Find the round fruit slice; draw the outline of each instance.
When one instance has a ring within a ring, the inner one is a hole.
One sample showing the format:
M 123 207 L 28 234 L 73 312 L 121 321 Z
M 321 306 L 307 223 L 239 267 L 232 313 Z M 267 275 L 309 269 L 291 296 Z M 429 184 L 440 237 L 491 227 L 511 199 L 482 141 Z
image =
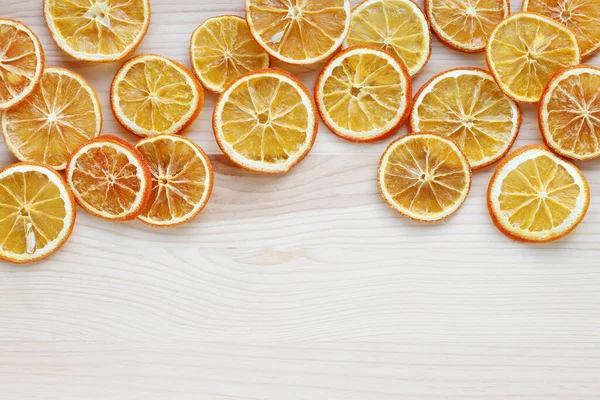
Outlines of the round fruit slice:
M 402 60 L 411 76 L 415 75 L 421 71 L 428 61 L 431 54 L 431 37 L 428 23 L 422 11 L 410 0 L 366 0 L 354 8 L 351 15 L 350 29 L 344 43 L 345 47 L 359 45 L 369 46 L 389 53 Z
M 490 182 L 487 197 L 488 209 L 495 226 L 504 234 L 515 240 L 529 242 L 547 242 L 561 238 L 573 230 L 582 220 L 589 206 L 590 194 L 588 183 L 578 168 L 556 156 L 542 145 L 531 145 L 519 149 L 511 154 L 500 163 Z
M 17 21 L 0 18 L 0 112 L 20 102 L 31 93 L 41 76 L 44 66 L 44 54 L 39 40 L 31 30 L 23 24 Z
M 216 140 L 222 151 L 236 164 L 247 169 L 268 173 L 284 173 L 304 158 L 311 148 L 315 140 L 318 126 L 316 110 L 312 97 L 304 85 L 292 75 L 284 71 L 273 68 L 247 74 L 234 81 L 219 98 L 215 107 L 213 117 L 213 128 Z
M 507 18 L 498 25 L 491 35 L 486 48 L 486 56 L 488 65 L 498 84 L 503 91 L 514 100 L 527 103 L 534 103 L 538 102 L 546 85 L 554 75 L 562 69 L 580 63 L 580 54 L 575 35 L 566 27 L 548 18 L 533 13 L 517 13 Z
M 474 68 L 450 70 L 435 76 L 419 90 L 415 98 L 410 120 L 412 132 L 422 131 L 429 132 L 434 131 L 455 141 L 467 157 L 473 169 L 480 169 L 495 162 L 506 154 L 516 139 L 522 120 L 518 105 L 505 95 L 499 88 L 491 75 L 486 71 Z
M 576 35 L 581 53 L 583 58 L 590 56 L 600 48 L 600 9 L 596 1 L 588 0 L 523 0 L 522 10 L 541 14 L 561 23 L 571 29 Z
M 401 61 L 382 51 L 364 47 L 351 47 L 339 53 L 330 60 L 319 75 L 315 88 L 315 97 L 319 112 L 324 122 L 332 132 L 344 139 L 357 142 L 367 142 L 382 139 L 396 132 L 405 121 L 409 113 L 412 90 L 410 77 Z
M 561 72 L 552 79 L 542 97 L 538 113 L 540 129 L 545 142 L 551 149 L 563 156 L 579 160 L 586 160 L 600 157 L 600 95 L 598 91 L 600 84 L 600 68 L 588 66 L 575 66 Z
M 323 0 L 313 1 L 285 0 L 246 0 L 246 17 L 251 32 L 258 44 L 274 57 L 282 61 L 293 64 L 310 64 L 325 60 L 329 56 L 340 46 L 347 33 L 350 22 L 350 4 L 348 0 Z
M 31 94 L 22 102 L 6 111 L 2 116 L 2 129 L 5 141 L 9 149 L 19 160 L 39 162 L 59 170 L 64 169 L 71 152 L 84 142 L 100 134 L 102 125 L 102 115 L 99 101 L 93 88 L 80 75 L 61 68 L 46 68 L 39 83 Z
M 148 0 L 44 0 L 44 17 L 52 37 L 58 46 L 64 51 L 76 59 L 94 62 L 108 62 L 121 60 L 134 51 L 143 38 L 148 28 L 150 20 L 150 8 Z
M 181 136 L 167 135 L 158 135 L 138 141 L 136 146 L 148 164 L 152 175 L 152 188 L 150 199 L 142 213 L 138 218 L 143 222 L 154 226 L 168 227 L 182 224 L 192 219 L 200 213 L 207 203 L 211 194 L 214 181 L 212 167 L 208 157 L 200 147 L 190 140 Z
M 479 52 L 484 50 L 488 39 L 494 28 L 505 18 L 510 14 L 510 5 L 509 0 L 425 0 L 425 9 L 433 31 L 444 44 L 453 49 L 464 52 Z
M 192 34 L 190 49 L 191 62 L 196 75 L 204 87 L 209 90 L 220 93 L 237 78 L 245 73 L 269 67 L 270 61 L 269 54 L 259 46 L 252 36 L 245 20 L 236 16 L 225 15 L 207 19 Z
M 137 218 L 144 209 L 150 196 L 151 188 L 151 175 L 148 165 L 138 150 L 126 141 L 110 135 L 104 135 L 88 141 L 75 150 L 68 162 L 66 172 L 67 182 L 72 190 L 79 205 L 92 215 L 111 220 L 129 220 Z
M 118 122 L 126 129 L 136 135 L 143 137 L 159 134 L 173 134 L 181 132 L 193 122 L 199 114 L 204 102 L 204 92 L 197 80 L 187 68 L 176 62 L 161 56 L 149 54 L 137 56 L 129 60 L 120 68 L 112 82 L 110 94 L 111 108 Z
M 0 259 L 16 263 L 23 263 L 40 260 L 50 255 L 60 248 L 70 235 L 75 221 L 75 202 L 72 194 L 59 174 L 52 169 L 36 163 L 19 163 L 7 167 L 0 172 Z
M 471 171 L 468 161 L 455 143 L 447 138 L 432 133 L 419 133 L 406 136 L 390 144 L 383 154 L 378 168 L 378 181 L 380 194 L 391 208 L 402 215 L 411 219 L 422 222 L 434 222 L 442 220 L 450 216 L 462 206 L 470 190 L 471 182 Z

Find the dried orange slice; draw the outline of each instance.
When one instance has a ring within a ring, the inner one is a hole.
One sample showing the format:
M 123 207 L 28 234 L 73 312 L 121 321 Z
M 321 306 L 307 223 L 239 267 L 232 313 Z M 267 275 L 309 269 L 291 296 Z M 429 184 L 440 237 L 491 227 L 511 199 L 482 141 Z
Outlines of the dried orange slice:
M 446 71 L 435 76 L 421 88 L 415 97 L 410 123 L 412 132 L 424 131 L 429 132 L 434 131 L 455 141 L 467 157 L 473 169 L 480 169 L 495 162 L 507 153 L 517 137 L 522 120 L 518 105 L 504 94 L 497 85 L 492 76 L 486 71 L 474 68 L 463 68 Z
M 27 26 L 17 21 L 0 18 L 0 112 L 20 102 L 30 94 L 41 77 L 44 67 L 44 53 L 38 38 Z
M 79 74 L 60 68 L 46 68 L 39 83 L 31 94 L 24 101 L 9 109 L 2 115 L 2 129 L 6 144 L 11 151 L 19 160 L 40 162 L 59 170 L 64 169 L 71 152 L 84 142 L 100 134 L 102 125 L 102 115 L 99 101 L 93 88 Z
M 598 91 L 600 84 L 600 68 L 582 65 L 566 69 L 555 76 L 548 85 L 542 97 L 538 111 L 539 124 L 545 143 L 554 151 L 563 156 L 579 160 L 586 160 L 600 157 L 600 95 Z
M 378 174 L 379 191 L 386 203 L 394 210 L 404 216 L 420 222 L 434 222 L 443 220 L 457 211 L 463 204 L 470 190 L 471 182 L 471 171 L 468 161 L 455 143 L 447 138 L 432 133 L 420 133 L 406 136 L 390 144 L 383 154 L 379 165 Z
M 274 57 L 282 61 L 292 64 L 310 64 L 325 60 L 329 56 L 340 46 L 348 31 L 350 20 L 350 4 L 348 0 L 320 0 L 316 1 L 286 0 L 246 0 L 246 18 L 251 32 L 258 44 Z
M 600 48 L 600 9 L 597 2 L 592 0 L 523 0 L 522 10 L 541 14 L 561 23 L 566 26 L 574 32 L 578 40 L 580 50 L 583 58 L 590 56 Z
M 511 154 L 500 163 L 490 182 L 487 197 L 488 209 L 495 226 L 504 234 L 515 240 L 529 242 L 546 242 L 559 239 L 573 230 L 581 221 L 589 208 L 590 192 L 588 184 L 581 172 L 577 167 L 556 156 L 542 145 L 531 145 L 519 149 Z
M 159 135 L 140 140 L 136 146 L 148 164 L 152 175 L 152 189 L 150 198 L 142 214 L 138 217 L 141 221 L 154 226 L 168 227 L 182 224 L 192 219 L 200 213 L 207 203 L 212 191 L 214 178 L 211 164 L 207 156 L 201 148 L 189 139 L 180 136 L 170 135 Z
M 220 93 L 234 80 L 245 73 L 269 67 L 270 61 L 269 54 L 260 47 L 251 34 L 246 21 L 238 16 L 225 15 L 207 19 L 194 31 L 191 38 L 190 51 L 191 62 L 196 75 L 204 87 L 209 90 Z
M 52 254 L 62 246 L 71 234 L 76 216 L 75 203 L 72 194 L 59 174 L 53 170 L 40 164 L 34 163 L 19 163 L 7 167 L 0 172 L 0 259 L 16 263 L 23 263 L 40 260 Z
M 121 60 L 134 51 L 143 38 L 148 28 L 150 20 L 150 6 L 148 0 L 44 0 L 44 17 L 52 37 L 58 46 L 64 51 L 76 59 L 94 62 L 109 62 Z
M 344 43 L 345 47 L 358 45 L 369 46 L 389 53 L 403 61 L 412 77 L 421 71 L 428 61 L 431 54 L 431 37 L 428 23 L 423 13 L 416 4 L 409 0 L 366 0 L 352 10 L 350 28 Z
M 216 140 L 222 151 L 237 165 L 251 170 L 268 173 L 285 173 L 304 158 L 310 150 L 315 140 L 318 126 L 316 107 L 311 95 L 303 84 L 292 75 L 282 70 L 272 68 L 247 74 L 234 81 L 218 100 L 213 113 L 213 128 Z
M 533 13 L 517 13 L 502 21 L 495 29 L 491 35 L 486 48 L 486 57 L 489 68 L 501 89 L 514 100 L 527 103 L 534 103 L 538 102 L 546 85 L 555 73 L 568 66 L 578 64 L 580 60 L 580 54 L 575 35 L 566 27 L 548 18 Z
M 132 133 L 142 137 L 158 134 L 173 134 L 181 132 L 186 128 L 196 119 L 200 112 L 204 101 L 204 93 L 201 86 L 191 72 L 184 66 L 174 61 L 158 55 L 147 54 L 134 57 L 128 61 L 120 68 L 112 82 L 110 93 L 111 108 L 119 124 Z
M 126 141 L 117 137 L 109 135 L 104 135 L 91 140 L 83 144 L 73 152 L 67 165 L 66 173 L 67 183 L 72 190 L 78 204 L 90 214 L 103 218 L 113 220 L 128 220 L 135 219 L 144 209 L 150 196 L 151 186 L 151 175 L 148 165 L 138 150 Z
M 344 139 L 357 142 L 367 142 L 382 139 L 396 132 L 405 121 L 409 112 L 412 92 L 410 76 L 401 61 L 389 54 L 370 48 L 357 46 L 349 48 L 337 54 L 327 63 L 318 77 L 315 87 L 315 97 L 319 112 L 324 122 L 332 132 Z
M 425 0 L 425 9 L 433 31 L 441 41 L 449 47 L 462 52 L 479 52 L 484 50 L 489 36 L 495 27 L 510 14 L 510 5 L 509 0 Z

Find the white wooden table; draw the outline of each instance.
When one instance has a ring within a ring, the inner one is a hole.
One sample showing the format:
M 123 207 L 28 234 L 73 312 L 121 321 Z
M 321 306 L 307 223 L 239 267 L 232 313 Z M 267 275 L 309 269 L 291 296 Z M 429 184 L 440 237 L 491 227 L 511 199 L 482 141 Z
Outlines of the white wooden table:
M 314 148 L 307 158 L 286 176 L 269 177 L 243 171 L 226 160 L 214 142 L 210 121 L 215 97 L 209 94 L 201 116 L 185 134 L 200 144 L 211 156 L 217 179 L 212 197 L 204 212 L 190 224 L 168 230 L 150 228 L 138 222 L 112 223 L 79 212 L 72 238 L 57 254 L 35 265 L 15 266 L 0 263 L 0 400 L 103 399 L 374 399 L 467 399 L 572 400 L 600 398 L 600 161 L 580 164 L 590 184 L 593 196 L 589 212 L 580 227 L 564 240 L 544 245 L 518 244 L 504 237 L 492 226 L 485 204 L 485 191 L 494 166 L 475 175 L 471 194 L 458 214 L 442 224 L 432 226 L 415 224 L 394 214 L 377 195 L 376 165 L 387 142 L 361 146 L 341 141 L 321 126 Z M 209 16 L 231 13 L 243 15 L 243 0 L 151 0 L 152 14 L 150 30 L 136 53 L 158 53 L 189 65 L 188 48 L 191 31 Z M 118 127 L 109 108 L 108 87 L 120 64 L 94 65 L 77 62 L 58 49 L 51 40 L 42 17 L 41 0 L 1 0 L 0 16 L 22 20 L 42 39 L 49 66 L 63 66 L 83 74 L 99 93 L 104 113 L 104 132 L 135 139 Z M 483 54 L 464 55 L 448 49 L 435 39 L 431 61 L 414 82 L 415 91 L 433 75 L 453 66 L 485 66 Z M 524 123 L 515 147 L 540 141 L 534 106 L 524 106 Z M 296 69 L 302 80 L 312 89 L 316 72 Z M 4 145 L 0 145 L 0 166 L 15 162 Z M 600 54 L 586 62 L 600 67 Z M 520 0 L 512 0 L 513 12 L 520 10 Z

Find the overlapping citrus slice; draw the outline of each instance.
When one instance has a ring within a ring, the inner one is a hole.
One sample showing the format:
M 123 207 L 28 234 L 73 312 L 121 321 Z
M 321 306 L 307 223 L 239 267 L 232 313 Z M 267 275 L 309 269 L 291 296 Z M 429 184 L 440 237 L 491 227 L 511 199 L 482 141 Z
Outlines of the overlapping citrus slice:
M 17 21 L 0 18 L 0 112 L 20 102 L 30 94 L 39 80 L 44 68 L 44 53 L 38 38 L 27 26 Z
M 18 163 L 7 167 L 0 172 L 0 259 L 16 263 L 23 263 L 40 260 L 53 253 L 63 245 L 70 235 L 75 221 L 75 202 L 72 194 L 59 174 L 53 170 L 40 164 L 34 163 Z
M 305 157 L 312 147 L 316 136 L 318 125 L 316 107 L 312 98 L 306 87 L 291 74 L 275 68 L 271 68 L 247 74 L 234 81 L 218 100 L 213 113 L 213 130 L 219 147 L 237 165 L 251 170 L 268 173 L 285 173 Z
M 510 0 L 425 0 L 425 10 L 433 31 L 444 44 L 456 50 L 464 52 L 479 52 L 484 50 L 489 36 L 495 27 L 510 14 Z
M 206 89 L 220 93 L 234 80 L 247 72 L 267 68 L 270 62 L 268 53 L 258 45 L 251 34 L 246 21 L 238 16 L 225 15 L 207 19 L 192 33 L 190 48 L 191 61 L 195 74 Z
M 409 0 L 365 0 L 352 10 L 350 28 L 344 43 L 345 47 L 360 45 L 373 47 L 391 54 L 395 56 L 403 62 L 412 77 L 421 71 L 428 61 L 431 54 L 431 37 L 428 23 L 423 13 L 416 4 Z
M 121 60 L 134 51 L 143 38 L 148 28 L 150 20 L 150 8 L 148 0 L 44 0 L 44 17 L 52 37 L 58 46 L 71 56 L 80 60 L 95 62 L 108 62 Z
M 169 135 L 158 135 L 140 140 L 136 146 L 148 164 L 152 175 L 152 189 L 149 200 L 142 214 L 138 217 L 141 221 L 154 226 L 168 227 L 182 224 L 192 219 L 200 213 L 207 203 L 211 194 L 214 181 L 212 167 L 208 157 L 200 147 L 190 140 L 181 136 Z
M 456 144 L 447 138 L 432 133 L 419 133 L 406 136 L 390 144 L 382 156 L 378 171 L 378 181 L 380 193 L 388 205 L 394 210 L 404 216 L 420 222 L 434 222 L 443 220 L 457 211 L 463 204 L 470 190 L 471 182 L 471 171 L 468 161 Z
M 204 101 L 204 93 L 202 87 L 190 71 L 182 65 L 174 61 L 158 55 L 148 54 L 134 57 L 128 61 L 120 68 L 112 82 L 110 94 L 111 108 L 118 122 L 126 129 L 136 135 L 143 137 L 159 134 L 173 134 L 181 132 L 186 128 L 196 119 L 200 112 Z
M 499 165 L 490 182 L 487 197 L 488 209 L 495 225 L 504 234 L 518 241 L 535 242 L 545 242 L 558 239 L 569 233 L 581 222 L 589 206 L 590 192 L 588 184 L 581 172 L 577 167 L 556 156 L 542 145 L 532 145 L 521 148 L 508 156 Z
M 580 54 L 575 35 L 566 27 L 548 18 L 532 13 L 517 13 L 502 21 L 494 30 L 491 35 L 486 48 L 486 57 L 489 68 L 501 89 L 509 96 L 518 102 L 533 103 L 538 102 L 545 87 L 555 73 L 566 67 L 580 63 Z
M 480 169 L 495 162 L 506 154 L 516 139 L 522 120 L 518 105 L 504 94 L 499 88 L 491 75 L 486 71 L 474 68 L 461 68 L 447 71 L 435 76 L 419 90 L 415 98 L 410 121 L 412 131 L 417 132 L 421 131 L 428 132 L 434 131 L 455 141 L 467 157 L 473 169 Z
M 290 64 L 310 64 L 325 60 L 329 56 L 341 45 L 348 31 L 350 20 L 350 5 L 349 0 L 246 0 L 246 18 L 251 32 L 259 45 L 275 58 Z
M 548 17 L 566 26 L 574 32 L 577 38 L 582 56 L 582 58 L 588 57 L 600 48 L 600 8 L 597 1 L 593 0 L 523 0 L 522 10 L 537 13 Z
M 109 135 L 104 135 L 86 142 L 73 152 L 67 165 L 66 174 L 67 182 L 73 193 L 78 204 L 90 214 L 103 218 L 113 220 L 129 220 L 137 218 L 145 208 L 150 196 L 152 183 L 150 169 L 138 150 L 126 141 L 117 137 Z
M 315 86 L 315 97 L 319 112 L 324 122 L 332 132 L 344 139 L 357 142 L 367 142 L 382 139 L 396 132 L 405 121 L 409 113 L 412 90 L 410 77 L 402 62 L 391 55 L 371 48 L 356 46 L 347 49 L 339 53 L 328 62 L 320 73 Z
M 46 68 L 39 83 L 31 94 L 25 100 L 5 111 L 2 117 L 2 130 L 6 145 L 19 160 L 40 162 L 59 170 L 66 167 L 67 160 L 72 151 L 82 143 L 100 134 L 102 125 L 102 115 L 99 101 L 93 88 L 80 75 L 61 68 Z

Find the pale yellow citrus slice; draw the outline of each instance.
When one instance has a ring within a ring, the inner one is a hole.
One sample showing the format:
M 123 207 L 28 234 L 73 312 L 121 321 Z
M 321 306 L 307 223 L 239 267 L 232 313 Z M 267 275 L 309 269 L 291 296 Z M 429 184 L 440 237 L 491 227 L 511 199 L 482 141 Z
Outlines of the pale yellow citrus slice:
M 234 80 L 245 73 L 269 67 L 270 61 L 268 53 L 258 45 L 251 34 L 246 21 L 240 17 L 228 15 L 208 18 L 194 31 L 191 38 L 190 51 L 191 62 L 196 75 L 206 89 L 220 93 Z
M 246 18 L 251 32 L 259 45 L 275 58 L 290 64 L 310 64 L 325 60 L 329 56 L 341 45 L 348 31 L 350 20 L 350 5 L 349 0 L 246 0 Z
M 22 102 L 8 109 L 2 116 L 2 130 L 6 144 L 13 154 L 20 160 L 40 162 L 59 170 L 64 169 L 71 152 L 84 142 L 100 134 L 102 125 L 102 117 L 100 105 L 95 91 L 80 75 L 62 68 L 46 68 L 39 83 L 31 94 Z
M 200 112 L 204 101 L 204 93 L 202 87 L 190 71 L 182 65 L 174 61 L 158 55 L 148 54 L 134 57 L 128 61 L 120 68 L 112 82 L 110 93 L 111 108 L 119 124 L 132 133 L 142 137 L 158 134 L 172 134 L 179 133 L 185 129 L 196 119 Z
M 588 183 L 578 168 L 558 157 L 542 145 L 532 145 L 521 148 L 508 156 L 500 163 L 490 182 L 487 197 L 488 208 L 495 226 L 504 234 L 515 240 L 529 242 L 546 242 L 559 239 L 573 230 L 581 221 L 585 215 L 589 206 L 590 194 Z
M 207 156 L 201 148 L 193 142 L 185 137 L 172 135 L 158 135 L 140 140 L 136 146 L 148 164 L 152 175 L 152 189 L 149 200 L 143 212 L 138 218 L 143 222 L 154 226 L 167 227 L 179 225 L 189 221 L 198 215 L 206 205 L 211 195 L 214 180 L 212 166 Z
M 497 161 L 507 153 L 517 137 L 522 120 L 518 105 L 502 92 L 490 74 L 486 71 L 474 68 L 462 68 L 443 72 L 435 76 L 420 89 L 415 98 L 411 114 L 410 125 L 413 132 L 429 132 L 434 131 L 455 141 L 467 157 L 473 169 L 480 169 Z
M 444 137 L 429 133 L 419 133 L 406 136 L 390 144 L 383 154 L 379 165 L 378 174 L 379 191 L 386 203 L 395 211 L 408 218 L 422 222 L 434 222 L 443 220 L 457 211 L 463 204 L 470 190 L 471 182 L 471 171 L 468 161 L 454 142 Z
M 566 27 L 548 18 L 533 13 L 518 13 L 509 17 L 500 23 L 491 34 L 486 49 L 486 57 L 489 68 L 501 89 L 509 96 L 518 102 L 533 103 L 538 102 L 545 87 L 555 73 L 566 67 L 580 63 L 580 54 L 575 35 Z
M 431 37 L 428 23 L 423 13 L 416 4 L 409 0 L 366 0 L 352 10 L 350 28 L 344 43 L 345 47 L 359 45 L 372 47 L 392 54 L 403 62 L 412 77 L 421 71 L 428 61 L 431 54 Z
M 311 95 L 303 84 L 292 75 L 279 69 L 272 68 L 247 74 L 234 81 L 218 99 L 213 115 L 213 130 L 219 147 L 237 165 L 251 170 L 268 173 L 282 173 L 286 172 L 305 157 L 314 143 L 318 126 L 316 107 Z
M 24 263 L 43 259 L 56 251 L 63 245 L 70 235 L 75 221 L 75 202 L 72 194 L 59 174 L 48 167 L 35 163 L 19 163 L 7 167 L 0 172 L 0 259 L 16 263 Z
M 368 142 L 382 139 L 396 132 L 406 120 L 409 112 L 412 92 L 410 76 L 401 62 L 390 54 L 372 48 L 356 46 L 345 49 L 332 58 L 325 66 L 319 75 L 315 88 L 315 97 L 319 112 L 324 122 L 332 132 L 344 139 L 357 142 Z
M 52 37 L 58 46 L 71 56 L 80 60 L 95 62 L 108 62 L 121 60 L 134 51 L 143 38 L 148 28 L 150 20 L 150 6 L 148 0 L 44 0 L 44 17 Z
M 0 18 L 0 112 L 22 101 L 30 94 L 41 77 L 44 67 L 44 53 L 38 38 L 27 26 L 17 21 Z

